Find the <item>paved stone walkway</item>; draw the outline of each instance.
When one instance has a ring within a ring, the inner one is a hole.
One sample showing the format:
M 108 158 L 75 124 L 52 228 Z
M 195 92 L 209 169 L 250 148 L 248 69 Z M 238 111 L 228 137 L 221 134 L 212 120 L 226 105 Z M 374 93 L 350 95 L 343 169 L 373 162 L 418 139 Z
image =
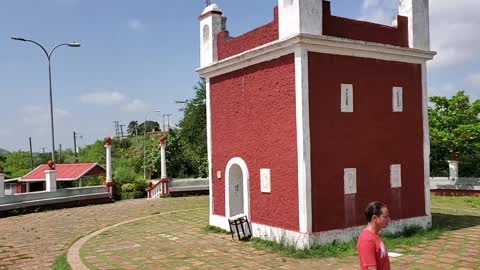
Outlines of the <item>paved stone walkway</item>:
M 144 216 L 153 215 L 148 218 L 116 227 L 93 238 L 79 250 L 85 264 L 93 269 L 284 269 L 358 269 L 356 257 L 340 259 L 318 259 L 300 260 L 284 257 L 253 249 L 249 243 L 233 242 L 229 235 L 207 233 L 203 230 L 207 224 L 208 204 L 208 197 L 171 198 L 152 201 L 142 200 L 128 201 L 112 204 L 68 209 L 0 219 L 0 269 L 50 269 L 55 258 L 65 253 L 76 240 L 97 230 L 121 222 Z M 480 212 L 458 212 L 453 210 L 434 215 L 434 221 L 450 225 L 453 230 L 447 232 L 438 239 L 407 250 L 392 250 L 402 253 L 414 252 L 415 254 L 392 259 L 392 269 L 480 269 Z M 178 210 L 195 209 L 187 211 Z
M 357 258 L 353 257 L 341 259 L 314 259 L 302 260 L 283 257 L 262 251 L 256 250 L 248 243 L 240 243 L 232 240 L 229 235 L 206 233 L 204 229 L 208 221 L 207 217 L 208 208 L 170 214 L 161 215 L 123 225 L 110 232 L 102 234 L 92 239 L 81 248 L 80 253 L 84 263 L 91 269 L 249 269 L 358 269 Z M 448 225 L 454 230 L 448 232 L 437 240 L 428 242 L 412 248 L 393 250 L 397 252 L 413 254 L 391 259 L 393 269 L 480 269 L 480 216 L 466 216 L 462 212 L 455 221 L 451 214 L 435 214 L 435 221 Z
M 208 197 L 191 197 L 187 198 L 173 198 L 166 200 L 137 200 L 123 201 L 111 204 L 65 209 L 4 218 L 0 218 L 0 269 L 50 269 L 53 262 L 57 257 L 65 254 L 69 247 L 78 239 L 100 229 L 120 222 L 154 214 L 176 210 L 189 209 L 203 207 L 208 208 Z

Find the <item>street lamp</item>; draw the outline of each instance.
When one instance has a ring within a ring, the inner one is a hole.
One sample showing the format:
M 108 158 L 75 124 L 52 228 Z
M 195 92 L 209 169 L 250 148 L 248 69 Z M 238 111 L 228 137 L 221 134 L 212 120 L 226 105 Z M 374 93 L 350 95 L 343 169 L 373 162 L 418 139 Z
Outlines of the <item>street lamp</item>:
M 146 179 L 146 150 L 145 152 L 146 144 L 146 136 L 145 138 L 146 132 L 147 122 L 147 118 L 150 113 L 159 113 L 162 111 L 158 110 L 154 110 L 147 113 L 146 113 L 144 121 L 144 126 L 143 143 L 143 153 L 144 157 L 143 161 L 144 173 L 144 179 Z
M 51 125 L 52 147 L 52 153 L 53 169 L 55 169 L 55 149 L 54 130 L 53 107 L 52 89 L 51 68 L 51 58 L 54 51 L 59 47 L 63 46 L 76 47 L 80 47 L 80 43 L 75 42 L 69 43 L 63 43 L 56 46 L 48 53 L 47 51 L 42 45 L 35 41 L 27 39 L 15 37 L 11 37 L 12 41 L 13 40 L 33 43 L 39 46 L 44 52 L 48 60 L 49 68 L 49 84 L 50 106 L 50 111 Z

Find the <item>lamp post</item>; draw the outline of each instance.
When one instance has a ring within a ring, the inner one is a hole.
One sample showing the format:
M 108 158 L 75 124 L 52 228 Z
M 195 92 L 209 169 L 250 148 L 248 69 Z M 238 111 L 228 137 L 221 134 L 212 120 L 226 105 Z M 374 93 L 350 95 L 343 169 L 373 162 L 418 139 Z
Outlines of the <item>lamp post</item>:
M 80 47 L 80 43 L 75 42 L 69 43 L 63 43 L 56 46 L 48 53 L 46 49 L 39 43 L 35 41 L 27 39 L 22 38 L 12 37 L 11 39 L 18 41 L 27 42 L 33 43 L 39 46 L 44 52 L 48 60 L 49 70 L 49 85 L 50 107 L 51 128 L 52 146 L 52 157 L 53 165 L 52 169 L 55 169 L 55 149 L 54 130 L 53 107 L 52 89 L 51 68 L 51 58 L 54 51 L 59 47 L 63 46 L 76 47 Z
M 143 143 L 143 153 L 144 157 L 143 161 L 144 173 L 144 179 L 146 179 L 146 150 L 145 152 L 146 144 L 146 136 L 147 118 L 150 113 L 159 113 L 162 111 L 158 110 L 154 110 L 147 113 L 146 113 L 144 121 L 144 126 Z

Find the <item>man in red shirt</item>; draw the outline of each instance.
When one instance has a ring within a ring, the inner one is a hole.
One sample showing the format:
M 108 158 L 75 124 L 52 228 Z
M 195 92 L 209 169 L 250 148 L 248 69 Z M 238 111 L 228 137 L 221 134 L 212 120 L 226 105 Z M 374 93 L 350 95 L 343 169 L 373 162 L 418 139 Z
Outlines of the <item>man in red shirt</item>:
M 357 248 L 361 270 L 390 270 L 390 264 L 387 250 L 379 235 L 380 231 L 387 226 L 390 220 L 389 214 L 386 205 L 380 202 L 370 202 L 365 211 L 365 215 L 368 222 L 367 226 L 360 234 L 357 243 Z

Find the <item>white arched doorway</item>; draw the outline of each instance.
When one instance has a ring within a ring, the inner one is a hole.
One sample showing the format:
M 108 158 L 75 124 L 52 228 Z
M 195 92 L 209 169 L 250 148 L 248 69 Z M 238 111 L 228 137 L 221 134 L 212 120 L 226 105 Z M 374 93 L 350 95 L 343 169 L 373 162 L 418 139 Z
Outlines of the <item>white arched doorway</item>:
M 250 201 L 249 200 L 249 174 L 248 169 L 244 160 L 240 158 L 236 157 L 231 159 L 228 163 L 226 167 L 225 174 L 225 202 L 226 216 L 227 218 L 243 213 L 250 219 L 249 212 Z

